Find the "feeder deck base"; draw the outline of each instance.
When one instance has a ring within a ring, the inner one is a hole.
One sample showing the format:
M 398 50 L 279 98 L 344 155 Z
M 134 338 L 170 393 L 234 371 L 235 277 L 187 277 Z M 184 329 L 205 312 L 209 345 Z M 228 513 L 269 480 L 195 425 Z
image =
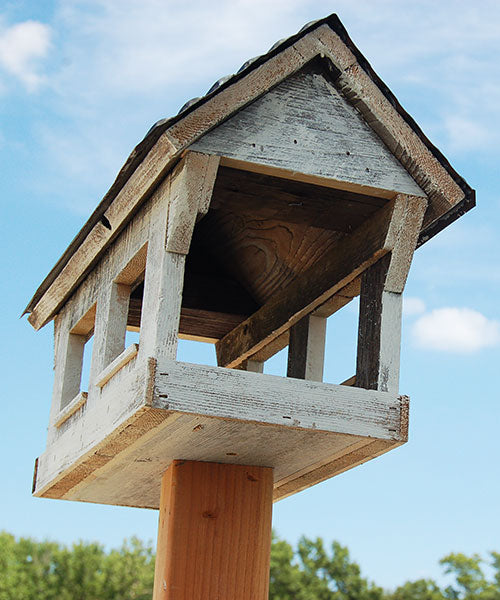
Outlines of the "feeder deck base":
M 120 370 L 106 381 L 97 402 L 82 406 L 60 425 L 57 436 L 37 461 L 34 480 L 34 496 L 158 509 L 160 501 L 161 478 L 169 464 L 176 459 L 272 467 L 274 471 L 274 499 L 278 500 L 345 471 L 402 444 L 407 440 L 408 398 L 389 393 L 222 368 L 151 359 Z

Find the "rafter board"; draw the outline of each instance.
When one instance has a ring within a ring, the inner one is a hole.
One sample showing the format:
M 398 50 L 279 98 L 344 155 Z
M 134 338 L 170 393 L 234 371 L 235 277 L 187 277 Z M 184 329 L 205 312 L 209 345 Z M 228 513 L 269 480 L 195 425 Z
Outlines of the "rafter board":
M 456 173 L 442 154 L 428 139 L 373 70 L 368 62 L 355 46 L 336 15 L 330 16 L 307 26 L 297 34 L 273 47 L 270 52 L 245 65 L 238 74 L 219 84 L 205 96 L 182 111 L 175 118 L 159 121 L 131 154 L 112 187 L 58 262 L 37 290 L 25 310 L 29 313 L 35 311 L 39 300 L 54 283 L 76 250 L 86 242 L 88 235 L 94 240 L 89 247 L 91 256 L 79 275 L 73 275 L 68 294 L 75 288 L 140 203 L 146 199 L 183 150 L 207 132 L 298 70 L 317 55 L 327 56 L 343 73 L 342 86 L 350 91 L 351 100 L 360 100 L 360 106 L 371 120 L 370 124 L 388 145 L 397 143 L 394 149 L 405 163 L 419 168 L 423 179 L 421 185 L 434 187 L 444 181 L 447 187 L 454 187 L 457 191 L 447 208 L 433 211 L 432 203 L 429 210 L 430 218 L 420 236 L 421 244 L 475 205 L 474 190 Z M 114 231 L 92 234 L 93 229 L 99 226 L 103 216 L 111 222 Z M 57 306 L 53 305 L 52 310 L 32 322 L 38 329 L 54 316 Z M 358 98 L 361 90 L 367 98 Z

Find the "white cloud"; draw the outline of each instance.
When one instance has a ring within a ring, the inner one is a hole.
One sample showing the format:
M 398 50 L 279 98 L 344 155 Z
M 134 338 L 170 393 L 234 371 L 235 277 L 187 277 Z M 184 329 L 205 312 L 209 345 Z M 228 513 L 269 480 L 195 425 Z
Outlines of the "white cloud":
M 466 354 L 478 351 L 486 347 L 497 346 L 500 342 L 500 321 L 489 319 L 479 312 L 472 309 L 464 308 L 448 307 L 446 308 L 436 309 L 420 317 L 413 326 L 412 332 L 417 345 L 422 348 Z
M 425 311 L 425 304 L 423 300 L 417 297 L 409 297 L 403 296 L 403 314 L 406 316 L 410 316 L 414 315 L 421 314 Z
M 0 66 L 3 70 L 19 79 L 29 91 L 34 91 L 42 84 L 43 78 L 38 71 L 37 62 L 46 56 L 50 47 L 51 32 L 48 26 L 36 21 L 26 21 L 9 27 L 0 29 Z
M 470 116 L 452 115 L 444 119 L 444 125 L 449 142 L 450 149 L 457 151 L 468 151 L 474 149 L 479 149 L 490 146 L 491 138 L 495 139 L 495 131 L 488 127 L 486 123 L 480 123 L 477 119 L 475 120 Z

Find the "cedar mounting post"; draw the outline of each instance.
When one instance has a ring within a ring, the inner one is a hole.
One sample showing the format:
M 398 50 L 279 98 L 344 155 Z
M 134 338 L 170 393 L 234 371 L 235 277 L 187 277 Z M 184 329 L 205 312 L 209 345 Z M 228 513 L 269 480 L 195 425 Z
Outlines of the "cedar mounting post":
M 369 65 L 334 14 L 311 24 L 215 86 L 205 96 L 187 104 L 177 116 L 156 124 L 126 162 L 113 186 L 27 305 L 28 320 L 36 330 L 54 320 L 55 352 L 54 385 L 46 449 L 36 462 L 33 490 L 34 496 L 159 509 L 160 515 L 154 600 L 263 600 L 267 597 L 272 503 L 376 457 L 407 442 L 409 399 L 399 392 L 402 295 L 415 249 L 474 206 L 474 192 L 426 137 Z M 338 384 L 323 382 L 327 318 L 360 295 L 356 375 Z M 215 344 L 218 366 L 187 363 L 176 360 L 179 338 Z M 265 374 L 265 361 L 288 345 L 287 377 Z M 90 378 L 82 382 L 82 363 L 92 347 Z
M 153 600 L 187 600 L 207 598 L 237 598 L 241 600 L 267 600 L 268 595 L 273 479 L 272 468 L 189 461 L 174 461 L 164 474 L 162 482 L 154 593 Z

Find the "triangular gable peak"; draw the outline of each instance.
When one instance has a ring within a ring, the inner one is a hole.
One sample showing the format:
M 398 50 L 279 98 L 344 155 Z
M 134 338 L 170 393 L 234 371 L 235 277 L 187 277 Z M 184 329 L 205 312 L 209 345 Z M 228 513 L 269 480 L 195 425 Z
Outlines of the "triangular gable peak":
M 424 192 L 366 122 L 363 117 L 343 96 L 329 79 L 328 73 L 317 60 L 313 62 L 288 78 L 194 143 L 190 149 L 239 161 L 260 165 L 284 170 L 296 174 L 296 177 L 315 176 L 351 184 L 357 184 L 366 188 L 392 191 L 420 196 L 426 196 Z

